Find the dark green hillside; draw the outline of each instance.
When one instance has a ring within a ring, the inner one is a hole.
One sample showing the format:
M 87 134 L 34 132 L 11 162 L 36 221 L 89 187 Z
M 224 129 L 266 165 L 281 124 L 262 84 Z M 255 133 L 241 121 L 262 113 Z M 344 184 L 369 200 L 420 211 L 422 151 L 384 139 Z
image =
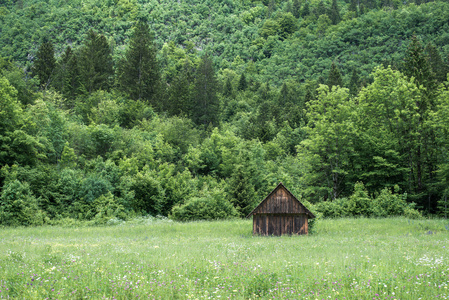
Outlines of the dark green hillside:
M 137 1 L 133 0 L 41 1 L 0 1 L 0 225 L 30 225 L 74 222 L 78 219 L 100 224 L 144 214 L 171 216 L 177 220 L 212 219 L 244 216 L 281 181 L 296 195 L 327 217 L 350 216 L 381 217 L 395 215 L 414 217 L 424 214 L 445 215 L 449 212 L 447 199 L 449 178 L 449 95 L 447 82 L 449 45 L 449 3 L 445 1 L 308 1 L 302 0 L 280 1 L 183 0 Z
M 362 77 L 367 77 L 377 64 L 399 64 L 411 37 L 414 33 L 426 44 L 431 41 L 439 48 L 443 57 L 447 57 L 449 36 L 449 2 L 437 2 L 405 5 L 394 2 L 392 7 L 379 5 L 370 9 L 365 8 L 363 14 L 357 8 L 357 14 L 351 11 L 349 3 L 339 2 L 338 6 L 342 20 L 334 26 L 327 16 L 331 14 L 331 3 L 311 1 L 309 15 L 303 12 L 305 3 L 301 3 L 300 13 L 296 19 L 292 1 L 272 1 L 270 6 L 258 1 L 198 1 L 191 0 L 175 1 L 14 1 L 2 9 L 0 21 L 2 32 L 0 39 L 0 55 L 28 65 L 34 60 L 38 45 L 47 37 L 55 44 L 59 56 L 68 45 L 76 49 L 91 28 L 105 35 L 109 40 L 117 56 L 122 52 L 130 34 L 130 29 L 137 19 L 147 21 L 155 34 L 156 43 L 160 49 L 164 43 L 173 42 L 178 46 L 188 47 L 193 42 L 195 49 L 207 51 L 213 55 L 216 66 L 220 69 L 228 68 L 240 73 L 246 69 L 260 81 L 269 80 L 277 85 L 288 79 L 301 82 L 327 75 L 327 71 L 332 61 L 336 61 L 347 84 L 353 68 L 359 69 Z

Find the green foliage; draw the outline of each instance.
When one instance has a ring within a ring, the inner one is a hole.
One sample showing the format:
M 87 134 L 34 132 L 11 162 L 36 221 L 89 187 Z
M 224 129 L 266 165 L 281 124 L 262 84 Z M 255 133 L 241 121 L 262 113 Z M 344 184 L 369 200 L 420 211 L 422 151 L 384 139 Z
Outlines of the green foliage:
M 0 128 L 0 132 L 4 133 L 14 131 L 14 129 L 18 128 L 21 122 L 21 116 L 22 110 L 17 100 L 17 90 L 13 87 L 12 87 L 7 79 L 1 76 L 0 81 Z
M 354 186 L 354 191 L 352 195 L 348 198 L 345 204 L 344 210 L 347 215 L 352 216 L 365 216 L 369 217 L 373 212 L 373 205 L 371 204 L 371 200 L 362 182 L 357 182 Z M 384 203 L 380 199 L 379 208 L 380 210 L 385 209 L 383 206 Z M 374 214 L 375 215 L 381 212 L 380 211 L 376 211 Z
M 230 202 L 226 199 L 226 195 L 223 189 L 218 186 L 210 188 L 206 185 L 201 191 L 199 195 L 191 198 L 181 205 L 174 206 L 171 212 L 170 217 L 171 219 L 181 221 L 206 220 L 210 220 L 225 219 L 235 217 L 239 214 Z
M 337 0 L 332 0 L 332 5 L 330 11 L 330 19 L 333 25 L 334 25 L 338 24 L 341 20 L 338 4 L 337 5 Z
M 118 64 L 117 79 L 118 85 L 118 89 L 124 92 L 133 100 L 143 100 L 148 101 L 156 107 L 160 107 L 160 103 L 155 102 L 154 98 L 159 88 L 159 67 L 156 58 L 156 50 L 153 41 L 152 33 L 150 31 L 148 25 L 142 22 L 138 22 L 135 27 L 131 38 L 129 42 L 129 47 L 123 58 Z
M 333 86 L 338 86 L 343 87 L 342 77 L 338 68 L 334 61 L 332 62 L 328 77 L 328 85 L 331 89 L 332 87 Z
M 80 69 L 80 76 L 82 84 L 87 92 L 91 93 L 98 90 L 107 90 L 111 87 L 113 72 L 112 50 L 105 36 L 97 33 L 91 29 L 87 34 L 84 45 L 80 50 L 79 56 L 77 61 Z M 72 78 L 77 75 L 71 75 Z
M 2 190 L 0 198 L 0 224 L 10 226 L 16 226 L 20 225 L 25 226 L 29 225 L 34 226 L 44 224 L 45 213 L 38 207 L 38 201 L 31 192 L 29 184 L 21 182 L 17 180 L 13 180 L 5 185 Z
M 95 215 L 94 219 L 96 224 L 105 224 L 109 221 L 113 219 L 126 219 L 126 213 L 123 205 L 120 204 L 115 198 L 112 193 L 109 193 L 102 195 L 93 201 L 93 208 Z
M 385 188 L 380 193 L 375 199 L 373 205 L 373 215 L 377 217 L 381 217 L 394 216 L 404 215 L 407 204 L 406 202 L 407 194 L 393 194 L 391 189 Z M 395 188 L 397 189 L 400 187 L 396 186 Z
M 56 64 L 56 60 L 54 56 L 54 49 L 53 44 L 49 41 L 44 41 L 40 46 L 36 55 L 36 60 L 35 58 L 33 69 L 33 73 L 38 76 L 40 82 L 40 86 L 44 89 L 48 87 L 51 82 L 55 72 Z
M 347 181 L 352 165 L 351 161 L 355 158 L 355 139 L 357 135 L 354 125 L 354 116 L 355 106 L 353 101 L 349 97 L 348 90 L 334 86 L 330 92 L 328 86 L 321 85 L 318 91 L 318 98 L 309 102 L 307 106 L 307 114 L 308 124 L 305 128 L 308 138 L 301 142 L 297 150 L 301 163 L 305 167 L 304 174 L 304 180 L 307 186 L 307 190 L 306 195 L 312 196 L 316 199 L 322 197 L 326 199 L 329 198 L 334 200 L 344 193 L 349 184 Z
M 326 216 L 382 216 L 398 214 L 420 217 L 410 202 L 429 213 L 446 213 L 445 193 L 448 181 L 449 103 L 446 82 L 449 6 L 441 1 L 417 5 L 396 1 L 289 1 L 280 3 L 273 0 L 240 2 L 183 0 L 175 3 L 165 0 L 145 3 L 132 0 L 100 2 L 96 0 L 68 2 L 23 0 L 16 3 L 8 2 L 0 12 L 0 54 L 9 59 L 0 58 L 0 165 L 15 165 L 0 175 L 0 188 L 4 190 L 13 180 L 29 184 L 30 193 L 51 222 L 88 222 L 101 224 L 138 214 L 169 215 L 175 205 L 179 211 L 202 204 L 228 203 L 242 217 L 281 180 L 299 195 L 316 204 Z M 396 184 L 407 197 L 389 192 Z M 223 203 L 214 198 L 221 191 Z M 111 214 L 101 206 L 120 212 Z
M 369 196 L 363 184 L 364 183 L 357 182 L 354 187 L 354 193 L 348 198 L 342 198 L 332 201 L 320 202 L 315 206 L 317 211 L 327 218 L 336 218 L 345 216 L 356 217 L 376 217 L 380 218 L 392 216 L 404 216 L 408 218 L 416 219 L 422 217 L 421 213 L 414 208 L 414 203 L 406 203 L 407 194 L 397 194 L 398 186 L 395 187 L 396 193 L 393 193 L 390 188 L 385 188 L 374 198 Z
M 228 189 L 228 194 L 230 197 L 230 201 L 238 212 L 240 217 L 246 217 L 254 208 L 257 205 L 256 200 L 256 196 L 253 184 L 252 185 L 250 175 L 243 165 L 236 165 L 233 173 L 229 180 L 227 185 Z
M 193 111 L 192 114 L 192 118 L 197 125 L 209 125 L 216 126 L 218 123 L 218 113 L 219 105 L 217 95 L 217 84 L 214 67 L 213 66 L 212 61 L 206 54 L 202 59 L 196 71 L 194 87 L 194 94 L 195 94 Z
M 131 203 L 130 204 L 131 208 L 135 211 L 144 214 L 150 214 L 154 216 L 163 213 L 161 212 L 165 197 L 165 192 L 157 178 L 155 171 L 146 169 L 143 171 L 138 173 L 134 176 L 128 179 L 128 183 L 127 184 L 129 189 L 134 195 Z

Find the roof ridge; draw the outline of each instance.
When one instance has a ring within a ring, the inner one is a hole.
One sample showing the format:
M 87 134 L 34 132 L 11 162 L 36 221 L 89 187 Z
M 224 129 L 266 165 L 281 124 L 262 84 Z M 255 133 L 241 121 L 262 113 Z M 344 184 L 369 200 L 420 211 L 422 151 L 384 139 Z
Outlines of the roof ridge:
M 299 201 L 293 193 L 292 193 L 280 182 L 262 201 L 245 217 L 248 218 L 266 201 L 275 191 L 276 191 L 281 187 L 282 187 L 292 196 L 294 200 L 298 201 L 300 205 L 304 208 L 306 212 L 310 217 L 311 218 L 315 218 L 315 216 L 314 214 L 310 212 L 311 211 L 300 202 L 302 201 Z

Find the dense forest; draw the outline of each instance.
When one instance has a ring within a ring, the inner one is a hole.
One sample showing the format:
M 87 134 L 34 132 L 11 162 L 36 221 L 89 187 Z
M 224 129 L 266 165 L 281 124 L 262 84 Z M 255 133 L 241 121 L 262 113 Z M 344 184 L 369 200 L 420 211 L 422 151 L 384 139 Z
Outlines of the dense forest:
M 301 201 L 325 217 L 405 215 L 418 218 L 421 214 L 446 216 L 449 211 L 447 200 L 449 175 L 449 95 L 447 77 L 449 70 L 449 1 L 345 0 L 261 0 L 106 0 L 0 0 L 0 225 L 34 225 L 84 221 L 100 224 L 141 215 L 168 216 L 177 220 L 215 219 L 246 216 L 279 182 L 283 182 Z

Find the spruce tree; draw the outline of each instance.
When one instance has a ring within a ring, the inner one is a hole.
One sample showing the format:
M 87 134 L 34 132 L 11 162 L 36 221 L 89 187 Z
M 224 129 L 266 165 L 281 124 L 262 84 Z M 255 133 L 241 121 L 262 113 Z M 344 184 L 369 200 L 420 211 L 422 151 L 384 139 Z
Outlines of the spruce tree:
M 289 0 L 286 5 L 285 8 L 285 12 L 289 13 L 288 12 L 293 14 L 293 10 L 292 1 Z
M 282 86 L 280 91 L 278 103 L 281 107 L 285 107 L 285 106 L 290 99 L 289 98 L 289 90 L 287 84 L 284 82 Z
M 192 93 L 193 83 L 194 79 L 193 78 L 192 66 L 190 61 L 186 60 L 182 68 L 175 77 L 171 84 L 169 88 L 168 95 L 168 102 L 164 109 L 168 111 L 170 115 L 187 116 L 191 116 L 193 111 L 193 97 Z
M 360 81 L 359 76 L 356 70 L 357 69 L 353 69 L 350 82 L 349 87 L 350 94 L 354 96 L 359 92 L 360 88 Z
M 242 74 L 239 81 L 238 87 L 238 91 L 242 91 L 246 90 L 248 86 L 245 75 L 244 74 L 243 72 Z
M 36 55 L 36 58 L 34 62 L 33 73 L 39 77 L 39 82 L 42 89 L 46 89 L 48 87 L 52 80 L 56 66 L 56 60 L 54 56 L 54 49 L 53 44 L 49 41 L 44 41 L 40 46 Z
M 360 16 L 364 14 L 365 12 L 365 8 L 364 4 L 360 4 L 359 9 L 359 14 Z
M 229 180 L 228 189 L 228 193 L 231 198 L 231 202 L 237 210 L 241 217 L 245 217 L 251 212 L 254 207 L 256 199 L 256 195 L 254 187 L 251 182 L 251 176 L 244 166 L 238 164 Z
M 329 17 L 333 25 L 334 25 L 338 24 L 341 20 L 339 10 L 337 3 L 337 0 L 333 0 L 332 3 L 331 9 L 330 10 Z
M 217 86 L 218 86 L 212 61 L 207 54 L 205 55 L 200 62 L 195 75 L 195 86 L 194 90 L 195 98 L 194 106 L 192 114 L 193 120 L 196 124 L 209 126 L 210 124 L 214 126 L 218 125 L 218 116 L 219 104 L 217 96 Z
M 64 79 L 63 77 L 64 83 L 62 93 L 68 99 L 71 106 L 75 104 L 70 101 L 74 100 L 78 95 L 86 93 L 82 80 L 78 60 L 78 56 L 72 52 L 69 57 L 66 65 Z
M 232 97 L 234 93 L 232 83 L 230 78 L 228 77 L 226 80 L 225 84 L 223 88 L 223 96 L 228 97 Z
M 331 67 L 328 78 L 328 84 L 329 88 L 332 88 L 332 86 L 338 86 L 343 87 L 342 77 L 338 68 L 335 63 L 334 61 L 331 66 Z
M 358 17 L 358 9 L 357 0 L 351 0 L 349 8 L 349 12 L 350 11 L 354 12 L 355 16 Z
M 156 57 L 156 49 L 148 25 L 142 22 L 138 22 L 135 28 L 125 55 L 118 65 L 117 80 L 119 90 L 129 95 L 131 99 L 151 101 L 157 93 L 160 80 L 160 73 L 158 63 Z
M 292 9 L 292 14 L 297 18 L 299 18 L 301 13 L 301 4 L 299 0 L 293 0 Z
M 78 63 L 79 63 L 81 79 L 84 86 L 89 93 L 100 89 L 103 90 L 109 90 L 113 73 L 113 68 L 112 51 L 104 35 L 96 33 L 91 29 L 88 33 L 83 47 L 81 48 Z
M 272 16 L 271 15 L 276 9 L 276 1 L 274 0 L 270 0 L 270 1 L 267 8 L 267 16 L 268 18 Z
M 432 71 L 427 57 L 417 37 L 413 36 L 410 44 L 407 50 L 404 62 L 404 73 L 407 77 L 412 78 L 418 87 L 424 87 L 423 92 L 423 96 L 419 97 L 415 102 L 419 118 L 417 132 L 421 133 L 414 138 L 415 139 L 408 150 L 409 154 L 413 161 L 414 166 L 411 167 L 415 170 L 413 185 L 416 187 L 416 197 L 422 197 L 420 201 L 425 201 L 422 193 L 424 186 L 424 180 L 426 176 L 426 169 L 431 170 L 435 169 L 434 153 L 436 148 L 435 133 L 432 132 L 431 128 L 428 128 L 426 120 L 430 117 L 431 110 L 434 109 L 437 83 L 435 79 L 435 75 Z
M 301 17 L 303 17 L 303 18 L 309 15 L 310 15 L 310 9 L 309 4 L 306 0 L 306 2 L 303 7 L 301 11 Z
M 435 77 L 436 80 L 441 83 L 447 80 L 446 75 L 447 75 L 445 66 L 438 50 L 432 43 L 428 43 L 425 49 L 425 53 L 426 53 L 429 64 L 433 73 L 434 73 Z
M 435 75 L 430 66 L 428 58 L 425 54 L 420 42 L 419 42 L 418 38 L 414 35 L 408 48 L 406 54 L 404 61 L 404 74 L 410 78 L 414 78 L 418 85 L 423 85 L 426 89 L 425 93 L 429 98 L 435 91 L 436 84 Z
M 327 14 L 327 10 L 325 5 L 323 1 L 321 0 L 318 4 L 316 10 L 315 9 L 315 14 L 317 18 L 321 15 Z

